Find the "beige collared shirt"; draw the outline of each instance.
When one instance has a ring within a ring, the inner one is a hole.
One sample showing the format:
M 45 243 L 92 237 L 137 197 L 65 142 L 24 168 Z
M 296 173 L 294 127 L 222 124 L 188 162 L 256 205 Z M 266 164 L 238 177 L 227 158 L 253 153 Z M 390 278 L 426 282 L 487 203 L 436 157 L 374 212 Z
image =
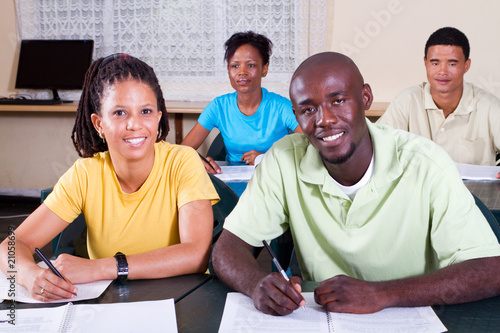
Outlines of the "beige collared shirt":
M 430 92 L 430 85 L 425 82 L 423 84 L 406 89 L 396 96 L 377 123 L 385 124 L 423 136 L 432 140 L 444 148 L 455 162 L 482 165 L 495 165 L 496 153 L 500 151 L 500 99 L 480 88 L 464 81 L 463 95 L 455 111 L 445 118 L 442 110 L 435 105 Z

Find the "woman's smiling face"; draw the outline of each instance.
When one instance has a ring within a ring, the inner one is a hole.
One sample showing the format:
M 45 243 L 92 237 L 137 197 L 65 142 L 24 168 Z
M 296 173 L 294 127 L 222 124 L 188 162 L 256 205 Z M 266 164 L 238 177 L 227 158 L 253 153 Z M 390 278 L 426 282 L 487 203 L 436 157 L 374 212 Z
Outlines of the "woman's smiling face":
M 96 129 L 106 140 L 110 154 L 114 162 L 138 160 L 149 157 L 154 156 L 154 144 L 157 138 L 158 128 L 159 121 L 161 117 L 161 111 L 158 111 L 157 98 L 150 86 L 135 80 L 131 79 L 124 81 L 115 83 L 104 90 L 104 94 L 101 100 L 101 115 L 92 114 L 92 121 Z

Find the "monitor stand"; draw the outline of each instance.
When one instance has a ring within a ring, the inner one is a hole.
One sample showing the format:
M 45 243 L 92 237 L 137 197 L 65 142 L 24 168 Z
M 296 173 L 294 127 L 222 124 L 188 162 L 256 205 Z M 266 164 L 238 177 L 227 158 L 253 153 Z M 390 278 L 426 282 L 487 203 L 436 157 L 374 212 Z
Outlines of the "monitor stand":
M 53 97 L 54 104 L 67 103 L 71 103 L 74 101 L 68 100 L 62 100 L 59 95 L 57 91 L 57 89 L 52 89 Z

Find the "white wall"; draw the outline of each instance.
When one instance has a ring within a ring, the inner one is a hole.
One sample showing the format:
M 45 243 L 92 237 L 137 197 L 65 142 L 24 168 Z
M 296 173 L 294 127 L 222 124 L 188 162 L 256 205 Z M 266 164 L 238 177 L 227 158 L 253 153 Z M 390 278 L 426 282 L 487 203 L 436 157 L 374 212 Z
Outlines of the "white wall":
M 356 62 L 365 78 L 372 87 L 376 101 L 389 101 L 400 91 L 409 86 L 417 84 L 426 80 L 423 60 L 425 43 L 432 32 L 444 26 L 456 27 L 467 35 L 471 48 L 471 69 L 466 75 L 466 80 L 479 85 L 500 97 L 500 19 L 500 1 L 494 0 L 335 0 L 333 23 L 333 35 L 330 49 L 350 56 Z

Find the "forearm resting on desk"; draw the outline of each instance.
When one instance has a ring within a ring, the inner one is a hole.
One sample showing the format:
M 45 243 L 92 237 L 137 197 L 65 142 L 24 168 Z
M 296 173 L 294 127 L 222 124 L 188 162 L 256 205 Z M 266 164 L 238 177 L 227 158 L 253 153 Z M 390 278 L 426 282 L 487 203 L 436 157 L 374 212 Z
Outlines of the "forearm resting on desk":
M 129 270 L 128 279 L 154 279 L 194 273 L 202 273 L 206 271 L 210 245 L 202 249 L 199 245 L 193 242 L 186 242 L 139 254 L 126 256 Z M 65 254 L 61 254 L 54 263 L 54 266 L 74 283 L 87 283 L 100 280 L 112 280 L 117 278 L 117 268 L 116 259 L 113 257 L 91 260 Z
M 456 304 L 475 301 L 495 296 L 500 294 L 500 257 L 491 257 L 470 260 L 447 267 L 427 275 L 397 280 L 378 282 L 371 282 L 363 281 L 344 276 L 337 276 L 321 282 L 315 291 L 315 298 L 318 303 L 323 305 L 333 312 L 366 313 L 372 313 L 388 307 L 414 307 L 419 306 Z

